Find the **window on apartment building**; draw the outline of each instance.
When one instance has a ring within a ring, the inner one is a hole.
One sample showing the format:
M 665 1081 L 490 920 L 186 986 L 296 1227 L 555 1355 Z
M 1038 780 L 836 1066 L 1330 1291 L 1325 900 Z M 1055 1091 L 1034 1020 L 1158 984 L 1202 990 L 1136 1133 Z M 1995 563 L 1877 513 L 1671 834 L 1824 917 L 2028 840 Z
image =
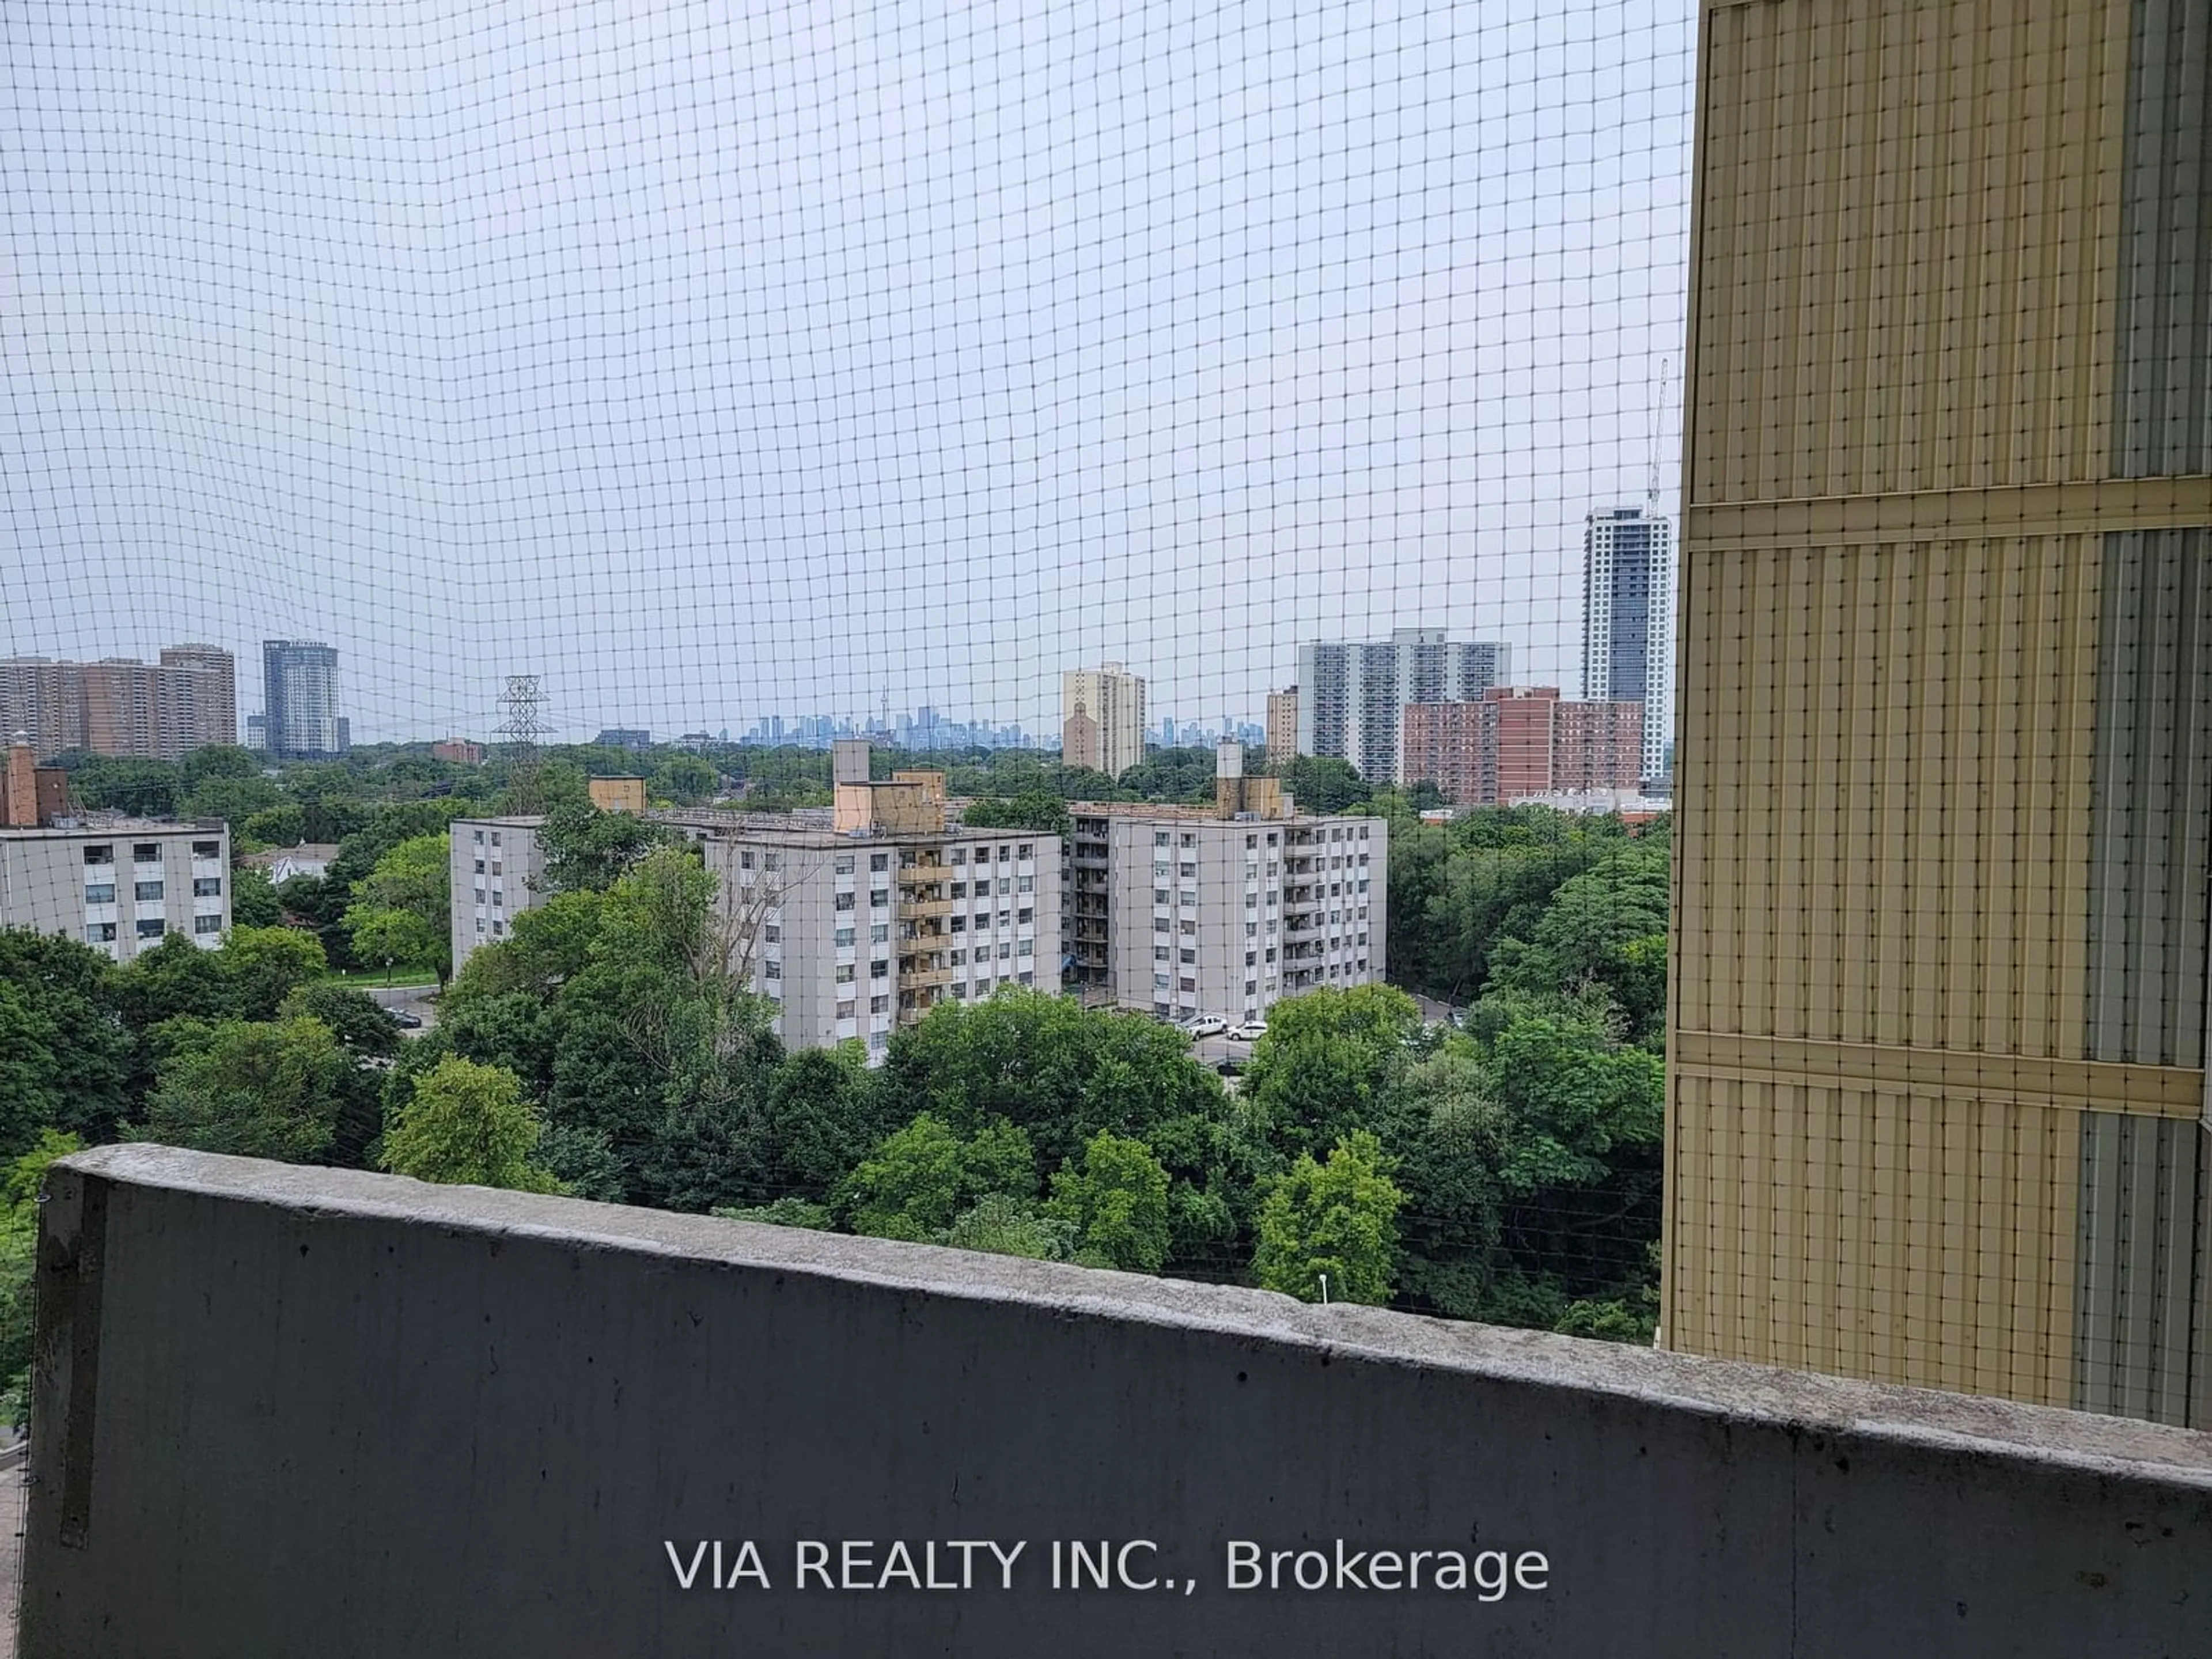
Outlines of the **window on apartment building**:
M 853 911 L 856 906 L 856 896 L 850 892 L 842 892 L 836 895 L 834 900 L 834 908 L 839 911 Z
M 480 847 L 483 845 L 485 841 L 485 832 L 482 828 L 474 830 L 472 837 L 474 844 Z
M 998 881 L 997 890 L 1000 895 L 1010 894 L 1012 890 L 1011 878 L 1000 877 Z
M 968 987 L 964 983 L 953 983 L 950 988 L 950 995 L 953 1000 L 966 1000 Z
M 779 852 L 770 851 L 763 854 L 762 868 L 766 872 L 778 872 L 781 868 L 781 855 Z
M 1194 977 L 1185 976 L 1179 979 L 1179 989 L 1185 993 L 1194 993 L 1196 988 Z
M 1017 957 L 1032 957 L 1034 954 L 1034 940 L 1026 939 L 1017 941 L 1015 954 Z M 1003 946 L 1000 955 L 1004 955 Z
M 950 950 L 948 956 L 948 965 L 953 967 L 961 967 L 966 965 L 967 955 L 964 947 Z
M 1153 897 L 1156 905 L 1167 905 L 1170 901 L 1170 891 L 1165 889 L 1155 889 Z
M 485 874 L 487 867 L 486 861 L 482 859 L 474 860 L 474 869 L 473 873 L 479 875 Z
M 769 980 L 780 980 L 781 976 L 781 964 L 779 961 L 770 960 L 764 963 L 764 977 Z
M 1196 952 L 1194 948 L 1184 948 L 1180 951 L 1179 955 L 1181 963 L 1187 965 L 1195 965 Z
M 880 908 L 888 907 L 890 900 L 889 890 L 872 890 L 870 895 L 871 908 Z
M 485 890 L 480 886 L 474 890 L 474 902 L 480 907 L 485 905 L 488 902 L 488 895 Z
M 1257 962 L 1257 952 L 1254 951 L 1248 951 L 1244 956 L 1245 966 L 1249 967 L 1256 966 Z
M 1034 859 L 1035 854 L 1034 844 L 1024 843 L 1018 846 L 1018 858 L 1024 860 Z
M 1194 878 L 1197 872 L 1197 867 L 1194 861 L 1186 860 L 1180 863 L 1179 872 L 1183 878 Z
M 884 979 L 889 977 L 890 965 L 887 958 L 875 958 L 871 961 L 871 979 Z
M 1171 931 L 1171 924 L 1166 917 L 1155 918 L 1153 926 L 1155 933 L 1165 933 Z
M 220 842 L 213 841 L 198 841 L 191 844 L 192 856 L 197 859 L 214 859 L 221 856 Z
M 890 934 L 889 923 L 877 923 L 871 926 L 871 936 L 872 943 L 883 943 L 888 940 Z
M 1165 963 L 1170 960 L 1171 947 L 1162 945 L 1156 945 L 1154 948 L 1154 961 Z
M 485 919 L 478 916 L 475 921 L 475 931 L 479 936 L 486 933 L 487 924 Z
M 197 878 L 192 882 L 192 893 L 195 897 L 219 896 L 222 890 L 222 883 L 220 878 Z
M 495 830 L 490 836 L 490 845 L 494 848 L 500 848 L 502 843 L 502 836 L 501 832 Z
M 1018 878 L 1017 892 L 1030 893 L 1035 891 L 1036 878 L 1032 875 L 1024 875 Z M 1005 890 L 1003 882 L 1000 890 Z
M 950 897 L 956 900 L 962 899 L 967 896 L 967 884 L 963 881 L 950 884 Z
M 139 939 L 159 939 L 164 934 L 166 923 L 161 919 L 146 919 L 138 921 L 136 924 L 136 935 Z
M 1184 936 L 1194 936 L 1197 931 L 1195 920 L 1183 920 L 1179 924 L 1179 932 Z
M 964 914 L 956 914 L 950 917 L 950 932 L 961 933 L 965 931 L 968 919 Z
M 1270 947 L 1264 951 L 1264 958 L 1267 963 L 1274 964 L 1277 961 L 1277 948 Z
M 1160 830 L 1154 833 L 1153 841 L 1154 847 L 1167 847 L 1170 843 L 1170 838 L 1167 831 Z
M 1167 974 L 1156 974 L 1154 977 L 1154 985 L 1156 989 L 1165 990 L 1171 988 L 1171 976 Z
M 134 897 L 139 901 L 159 901 L 164 897 L 164 884 L 159 880 L 137 882 L 134 886 Z
M 88 904 L 103 904 L 112 903 L 115 900 L 116 890 L 113 883 L 88 884 L 85 893 L 85 902 Z
M 207 915 L 194 917 L 194 931 L 197 935 L 204 936 L 221 933 L 223 921 L 219 915 Z
M 99 944 L 113 942 L 117 936 L 117 924 L 111 922 L 88 924 L 85 929 L 85 937 L 88 943 Z
M 1003 941 L 999 944 L 997 954 L 1000 960 L 1008 959 L 1011 955 L 1011 943 Z
M 838 948 L 852 948 L 855 942 L 855 929 L 849 927 L 836 928 L 834 935 L 834 944 Z
M 1256 921 L 1248 921 L 1245 925 L 1245 936 L 1249 939 L 1257 938 L 1258 926 Z
M 836 874 L 854 874 L 857 866 L 855 854 L 845 854 L 837 855 L 835 860 L 834 871 Z
M 955 866 L 964 866 L 967 861 L 967 850 L 963 848 L 954 848 L 951 854 L 951 863 Z
M 836 982 L 842 984 L 852 983 L 855 978 L 854 965 L 850 963 L 838 964 L 835 971 Z
M 1249 911 L 1256 911 L 1259 907 L 1259 896 L 1257 893 L 1248 892 L 1245 896 L 1245 908 Z
M 1023 908 L 1017 911 L 1017 923 L 1025 925 L 1034 923 L 1034 908 Z
M 88 866 L 112 865 L 113 860 L 113 849 L 111 846 L 88 846 L 84 850 L 84 862 Z
M 492 924 L 491 932 L 495 937 L 503 936 L 505 931 L 505 925 L 503 921 L 495 920 Z
M 1247 1000 L 1254 997 L 1257 992 L 1257 984 L 1255 981 L 1248 980 L 1244 983 L 1243 990 Z
M 997 860 L 1000 862 L 1006 862 L 1011 860 L 1012 848 L 1010 845 L 1001 844 L 997 848 Z
M 872 996 L 870 1006 L 872 1013 L 884 1013 L 889 1011 L 890 1001 L 887 994 Z
M 781 936 L 780 926 L 771 925 L 763 926 L 763 937 L 766 943 L 780 943 Z

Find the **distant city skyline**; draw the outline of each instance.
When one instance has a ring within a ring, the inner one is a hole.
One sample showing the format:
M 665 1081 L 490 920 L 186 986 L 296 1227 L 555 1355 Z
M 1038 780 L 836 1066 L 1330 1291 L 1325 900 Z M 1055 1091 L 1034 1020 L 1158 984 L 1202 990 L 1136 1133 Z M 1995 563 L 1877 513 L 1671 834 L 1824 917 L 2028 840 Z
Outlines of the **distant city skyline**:
M 586 8 L 551 31 L 524 0 L 483 0 L 457 32 L 449 0 L 388 0 L 366 29 L 344 8 L 84 1 L 24 12 L 9 42 L 19 84 L 5 207 L 20 331 L 0 368 L 9 558 L 0 562 L 0 653 L 149 655 L 167 640 L 319 639 L 338 653 L 357 741 L 492 726 L 505 674 L 538 673 L 558 734 L 587 738 L 603 724 L 741 731 L 766 714 L 931 705 L 992 724 L 1054 730 L 1063 669 L 1109 659 L 1142 667 L 1155 708 L 1255 720 L 1310 638 L 1380 638 L 1408 625 L 1511 640 L 1528 678 L 1572 684 L 1580 652 L 1581 526 L 1592 507 L 1641 499 L 1655 436 L 1670 511 L 1680 399 L 1659 408 L 1660 364 L 1682 355 L 1696 7 L 1688 0 L 1537 0 L 1511 9 L 1379 4 L 1349 28 L 1285 0 L 1175 19 L 992 0 L 918 18 L 881 0 L 824 13 L 656 0 L 647 52 L 629 10 Z

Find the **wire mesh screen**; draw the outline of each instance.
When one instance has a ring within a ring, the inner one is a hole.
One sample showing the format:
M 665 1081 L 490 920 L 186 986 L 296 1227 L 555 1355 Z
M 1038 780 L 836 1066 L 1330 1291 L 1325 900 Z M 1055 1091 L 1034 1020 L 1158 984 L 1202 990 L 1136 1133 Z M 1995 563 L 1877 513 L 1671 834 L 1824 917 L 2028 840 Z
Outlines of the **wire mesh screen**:
M 2212 1378 L 2203 1239 L 2204 605 L 2201 435 L 2203 31 L 2156 0 L 2069 0 L 2046 38 L 1939 6 L 1707 6 L 1698 273 L 1689 264 L 1698 9 L 1692 3 L 796 5 L 71 2 L 11 9 L 5 652 L 10 1005 L 51 1060 L 4 1152 L 119 1133 L 1060 1258 L 2179 1419 Z M 2029 497 L 2110 472 L 2135 494 Z M 1697 526 L 1680 564 L 1686 428 Z

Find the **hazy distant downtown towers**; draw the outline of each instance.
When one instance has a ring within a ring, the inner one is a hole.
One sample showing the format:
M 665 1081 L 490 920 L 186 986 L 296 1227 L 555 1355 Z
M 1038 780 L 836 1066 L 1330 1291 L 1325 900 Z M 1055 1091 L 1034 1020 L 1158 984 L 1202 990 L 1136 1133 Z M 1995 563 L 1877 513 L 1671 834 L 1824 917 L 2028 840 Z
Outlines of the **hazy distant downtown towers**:
M 1641 777 L 1652 779 L 1664 773 L 1672 730 L 1674 544 L 1672 522 L 1646 506 L 1595 509 L 1586 517 L 1583 664 L 1583 698 L 1591 703 L 1634 702 L 1643 708 Z
M 1480 701 L 1488 690 L 1510 682 L 1511 647 L 1500 641 L 1451 641 L 1441 629 L 1401 628 L 1383 642 L 1313 641 L 1298 647 L 1297 750 L 1304 755 L 1345 759 L 1370 784 L 1397 782 L 1402 709 L 1411 704 Z
M 263 645 L 264 680 L 264 739 L 267 752 L 276 758 L 309 758 L 343 755 L 349 748 L 349 722 L 338 714 L 336 649 L 319 641 L 265 641 Z

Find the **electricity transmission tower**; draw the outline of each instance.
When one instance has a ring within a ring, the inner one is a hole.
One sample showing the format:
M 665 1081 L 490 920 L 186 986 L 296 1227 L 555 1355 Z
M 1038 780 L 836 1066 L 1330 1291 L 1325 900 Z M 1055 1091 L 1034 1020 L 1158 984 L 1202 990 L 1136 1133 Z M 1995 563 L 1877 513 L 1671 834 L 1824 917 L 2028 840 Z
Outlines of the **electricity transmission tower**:
M 500 701 L 503 718 L 496 733 L 508 761 L 505 811 L 514 815 L 534 814 L 544 811 L 540 739 L 545 730 L 542 718 L 544 702 L 538 676 L 532 674 L 507 676 Z

